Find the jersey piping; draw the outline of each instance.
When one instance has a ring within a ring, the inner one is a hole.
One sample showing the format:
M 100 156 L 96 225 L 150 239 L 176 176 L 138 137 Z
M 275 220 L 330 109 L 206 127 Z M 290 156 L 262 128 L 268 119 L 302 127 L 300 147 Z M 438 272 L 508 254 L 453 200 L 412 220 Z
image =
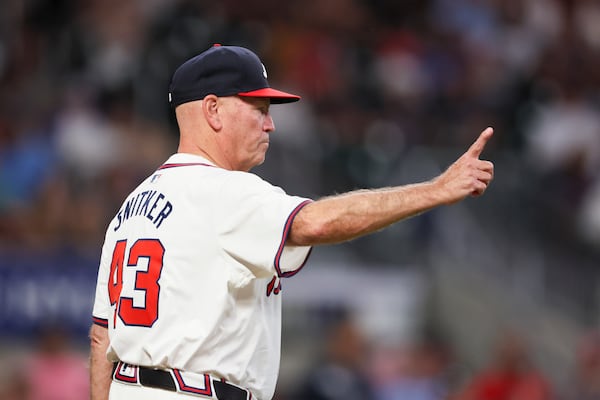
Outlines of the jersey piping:
M 274 264 L 278 277 L 291 277 L 298 273 L 302 269 L 306 263 L 312 251 L 312 248 L 310 249 L 301 265 L 297 269 L 290 271 L 286 272 L 282 272 L 280 266 L 281 256 L 283 252 L 287 238 L 291 229 L 292 224 L 296 216 L 303 207 L 312 202 L 311 200 L 306 200 L 298 205 L 290 214 L 287 219 L 283 230 L 281 243 L 280 244 L 274 260 Z
M 205 163 L 167 163 L 169 164 L 164 164 L 157 169 L 160 170 L 171 168 L 187 166 L 199 166 L 216 167 L 216 166 L 211 164 Z
M 108 319 L 98 318 L 100 317 L 93 316 L 92 318 L 92 322 L 95 324 L 105 328 L 108 328 Z

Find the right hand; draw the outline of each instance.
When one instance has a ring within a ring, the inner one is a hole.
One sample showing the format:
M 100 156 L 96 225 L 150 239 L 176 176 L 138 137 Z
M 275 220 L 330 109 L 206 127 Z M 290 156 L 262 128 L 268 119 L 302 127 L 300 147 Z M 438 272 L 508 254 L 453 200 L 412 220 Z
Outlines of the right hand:
M 486 144 L 493 135 L 493 129 L 490 126 L 480 133 L 477 139 L 463 155 L 458 159 L 443 173 L 433 180 L 439 189 L 444 203 L 451 204 L 458 202 L 468 196 L 479 196 L 483 194 L 493 178 L 494 172 L 494 166 L 492 162 L 484 160 L 480 160 L 479 158 Z

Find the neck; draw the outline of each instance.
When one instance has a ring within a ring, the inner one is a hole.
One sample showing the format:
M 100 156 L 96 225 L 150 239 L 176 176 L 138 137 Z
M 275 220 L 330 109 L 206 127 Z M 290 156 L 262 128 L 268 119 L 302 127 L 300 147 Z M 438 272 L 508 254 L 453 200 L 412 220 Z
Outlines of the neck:
M 208 160 L 216 166 L 226 169 L 226 165 L 216 157 L 212 156 L 209 151 L 207 151 L 201 147 L 196 145 L 187 145 L 184 143 L 180 143 L 177 152 L 182 153 L 191 154 L 200 156 Z
M 180 140 L 178 150 L 179 153 L 195 154 L 203 157 L 210 161 L 215 165 L 223 169 L 234 170 L 233 165 L 228 161 L 227 153 L 224 149 L 215 126 L 211 125 L 207 119 L 202 117 L 209 112 L 203 109 L 203 101 L 196 101 L 183 104 L 176 109 L 176 114 L 180 132 Z

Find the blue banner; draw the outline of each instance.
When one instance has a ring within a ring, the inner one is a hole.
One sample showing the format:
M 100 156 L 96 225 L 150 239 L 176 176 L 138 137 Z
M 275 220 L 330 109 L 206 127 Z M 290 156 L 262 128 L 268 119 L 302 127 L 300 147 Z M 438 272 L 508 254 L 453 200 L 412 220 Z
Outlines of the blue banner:
M 66 331 L 76 336 L 85 336 L 89 330 L 94 297 L 97 269 L 88 266 L 74 265 L 67 267 L 59 267 L 45 262 L 43 267 L 18 264 L 9 267 L 3 266 L 0 270 L 0 336 L 34 336 L 38 330 L 48 325 L 58 325 Z

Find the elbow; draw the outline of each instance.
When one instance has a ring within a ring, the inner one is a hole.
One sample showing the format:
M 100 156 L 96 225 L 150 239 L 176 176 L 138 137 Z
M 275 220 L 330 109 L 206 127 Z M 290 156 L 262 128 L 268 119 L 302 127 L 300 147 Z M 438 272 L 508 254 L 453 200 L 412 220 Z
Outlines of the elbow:
M 345 223 L 343 218 L 340 218 L 339 213 L 331 207 L 325 207 L 323 201 L 318 201 L 307 205 L 301 209 L 294 219 L 288 236 L 286 241 L 288 245 L 303 246 L 311 246 L 325 244 L 332 244 L 341 242 L 345 240 L 349 237 L 348 233 L 353 231 L 352 227 Z

